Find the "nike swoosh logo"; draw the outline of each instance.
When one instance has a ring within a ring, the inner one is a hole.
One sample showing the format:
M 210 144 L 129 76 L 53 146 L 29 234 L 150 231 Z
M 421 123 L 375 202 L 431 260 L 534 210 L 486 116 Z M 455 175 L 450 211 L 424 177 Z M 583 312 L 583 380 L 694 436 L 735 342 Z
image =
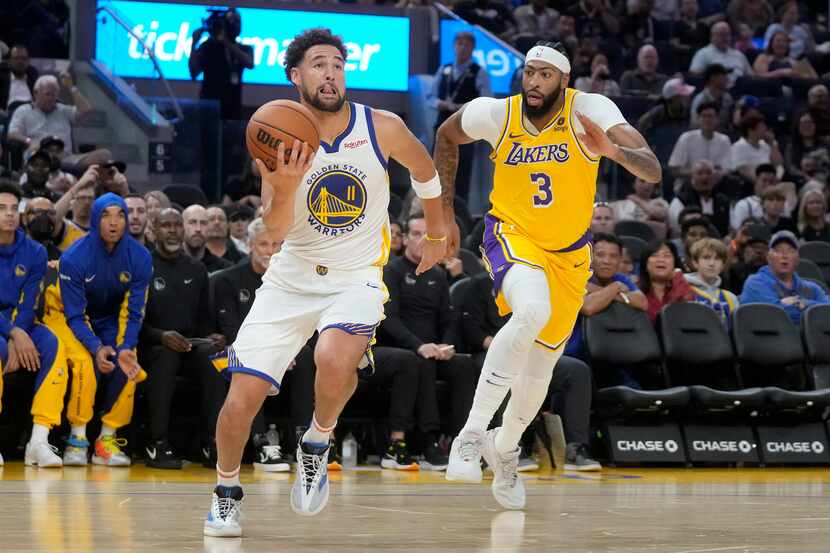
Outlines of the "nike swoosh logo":
M 575 267 L 573 268 L 577 268 L 585 264 L 588 261 L 583 261 L 583 262 L 573 266 Z
M 186 279 L 184 280 L 184 284 L 188 285 L 189 284 L 193 281 L 192 277 L 191 279 Z
M 84 279 L 86 283 L 89 283 L 93 281 L 96 275 L 93 275 L 89 277 L 85 277 L 85 279 Z
M 377 285 L 371 283 L 367 283 L 366 285 L 371 288 L 379 289 L 381 288 Z
M 148 456 L 151 460 L 155 460 L 157 455 L 157 452 L 155 448 L 147 448 L 147 452 Z
M 519 138 L 524 136 L 524 134 L 520 133 L 517 134 L 511 133 L 510 132 L 509 137 L 510 139 L 514 139 Z

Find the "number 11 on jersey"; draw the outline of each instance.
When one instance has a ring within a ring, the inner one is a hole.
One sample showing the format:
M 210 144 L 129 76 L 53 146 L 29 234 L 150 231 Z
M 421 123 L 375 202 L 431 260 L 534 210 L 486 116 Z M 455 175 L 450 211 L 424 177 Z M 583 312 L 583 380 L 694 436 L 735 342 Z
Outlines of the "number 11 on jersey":
M 546 207 L 552 204 L 554 199 L 551 180 L 548 174 L 542 173 L 531 173 L 530 176 L 531 181 L 536 185 L 538 189 L 537 193 L 533 197 L 533 207 Z

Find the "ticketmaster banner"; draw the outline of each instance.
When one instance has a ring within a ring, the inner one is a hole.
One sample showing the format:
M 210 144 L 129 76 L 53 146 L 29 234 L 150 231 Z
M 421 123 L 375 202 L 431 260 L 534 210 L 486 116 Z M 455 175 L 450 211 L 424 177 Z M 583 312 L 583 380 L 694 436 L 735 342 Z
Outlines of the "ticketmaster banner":
M 519 56 L 477 28 L 465 22 L 453 19 L 442 19 L 440 30 L 441 37 L 440 44 L 440 61 L 441 65 L 453 62 L 455 57 L 453 44 L 455 35 L 461 31 L 469 31 L 475 35 L 476 41 L 473 58 L 476 62 L 488 71 L 494 94 L 507 95 L 510 91 L 510 82 L 515 69 L 523 65 L 523 58 Z
M 346 63 L 347 84 L 350 88 L 395 91 L 406 91 L 408 86 L 410 25 L 407 17 L 251 8 L 238 8 L 242 21 L 240 41 L 253 47 L 255 68 L 244 72 L 245 83 L 281 85 L 289 84 L 283 69 L 285 50 L 295 35 L 310 27 L 327 27 L 344 38 L 348 52 Z M 166 79 L 189 80 L 188 61 L 193 32 L 201 26 L 209 6 L 203 5 L 123 0 L 100 0 L 99 6 L 112 8 L 129 24 L 134 33 L 142 37 L 155 54 Z M 152 64 L 136 39 L 102 12 L 96 19 L 96 59 L 106 64 L 117 75 L 124 77 L 155 78 Z

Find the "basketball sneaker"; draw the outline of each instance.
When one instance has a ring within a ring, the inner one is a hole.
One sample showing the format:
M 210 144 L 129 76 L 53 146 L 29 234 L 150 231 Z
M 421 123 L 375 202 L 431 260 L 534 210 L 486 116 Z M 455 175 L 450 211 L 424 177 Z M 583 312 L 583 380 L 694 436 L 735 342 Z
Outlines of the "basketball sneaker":
M 214 490 L 211 508 L 205 520 L 203 532 L 205 536 L 216 537 L 239 537 L 243 534 L 240 523 L 242 503 L 244 495 L 241 486 L 227 487 L 219 485 Z
M 473 430 L 464 430 L 453 440 L 446 472 L 446 479 L 450 481 L 460 481 L 477 483 L 482 481 L 483 477 L 481 467 L 482 448 L 485 437 L 483 433 Z
M 517 446 L 515 450 L 504 454 L 497 451 L 495 445 L 495 438 L 500 428 L 496 428 L 487 432 L 483 441 L 482 453 L 485 460 L 493 472 L 494 476 L 491 488 L 495 498 L 500 505 L 507 509 L 522 509 L 525 505 L 526 495 L 523 482 L 518 473 L 518 467 L 521 448 Z
M 80 437 L 72 434 L 67 441 L 67 445 L 64 451 L 63 458 L 63 466 L 86 466 L 88 463 L 88 449 L 90 444 L 85 437 Z
M 585 444 L 575 443 L 567 444 L 565 459 L 564 469 L 572 471 L 600 471 L 602 468 L 600 463 L 590 457 L 588 450 Z
M 145 446 L 146 466 L 153 468 L 164 469 L 182 469 L 183 464 L 181 459 L 176 457 L 169 443 L 165 440 L 160 440 L 151 443 Z
M 0 454 L 0 466 L 3 466 L 4 464 L 4 460 L 2 456 L 2 454 Z
M 57 453 L 59 449 L 45 441 L 29 441 L 26 446 L 24 462 L 26 466 L 38 466 L 42 468 L 55 467 L 63 467 L 62 458 Z
M 291 492 L 291 506 L 295 513 L 306 516 L 312 516 L 317 514 L 326 506 L 329 496 L 329 484 L 327 476 L 327 458 L 330 446 L 322 444 L 318 445 L 303 442 L 297 449 L 296 455 L 297 459 L 296 467 L 297 473 Z
M 448 456 L 442 451 L 438 443 L 434 442 L 430 444 L 427 444 L 424 450 L 423 460 L 419 464 L 421 470 L 432 471 L 446 471 L 449 460 Z
M 92 463 L 97 465 L 116 466 L 130 466 L 131 462 L 130 458 L 122 452 L 121 448 L 128 444 L 126 439 L 117 438 L 113 435 L 99 437 L 95 442 L 95 448 Z
M 381 467 L 385 469 L 389 469 L 405 471 L 415 471 L 419 470 L 419 464 L 415 462 L 409 452 L 404 440 L 394 440 L 390 443 L 384 456 L 381 461 Z
M 290 464 L 288 459 L 282 455 L 280 445 L 270 445 L 266 443 L 261 446 L 257 455 L 256 460 L 253 464 L 255 470 L 260 470 L 266 472 L 286 472 L 290 471 Z

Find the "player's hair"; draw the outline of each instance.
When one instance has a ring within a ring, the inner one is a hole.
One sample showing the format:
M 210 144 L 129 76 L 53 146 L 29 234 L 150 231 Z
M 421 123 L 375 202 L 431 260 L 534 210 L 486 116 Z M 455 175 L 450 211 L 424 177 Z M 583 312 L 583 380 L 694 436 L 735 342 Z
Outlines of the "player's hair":
M 302 61 L 306 52 L 314 46 L 321 45 L 329 45 L 337 48 L 344 60 L 347 58 L 347 51 L 340 36 L 332 34 L 331 30 L 326 28 L 312 28 L 296 36 L 286 49 L 285 58 L 285 69 L 286 75 L 290 83 L 291 77 L 291 71 L 294 67 L 298 67 Z
M 696 242 L 692 245 L 690 253 L 691 257 L 694 261 L 698 261 L 704 253 L 714 253 L 722 262 L 727 263 L 728 251 L 726 246 L 720 241 L 714 238 L 705 238 Z
M 601 242 L 605 242 L 617 245 L 620 250 L 620 253 L 622 253 L 623 245 L 621 241 L 614 235 L 609 233 L 597 233 L 593 235 L 593 244 L 595 245 Z
M 565 56 L 569 58 L 569 54 L 567 49 L 565 45 L 560 42 L 541 41 L 537 41 L 535 46 L 542 46 L 551 48 L 557 51 Z
M 22 200 L 22 191 L 19 186 L 9 179 L 0 179 L 0 194 L 8 194 L 13 195 L 17 199 L 18 203 Z

